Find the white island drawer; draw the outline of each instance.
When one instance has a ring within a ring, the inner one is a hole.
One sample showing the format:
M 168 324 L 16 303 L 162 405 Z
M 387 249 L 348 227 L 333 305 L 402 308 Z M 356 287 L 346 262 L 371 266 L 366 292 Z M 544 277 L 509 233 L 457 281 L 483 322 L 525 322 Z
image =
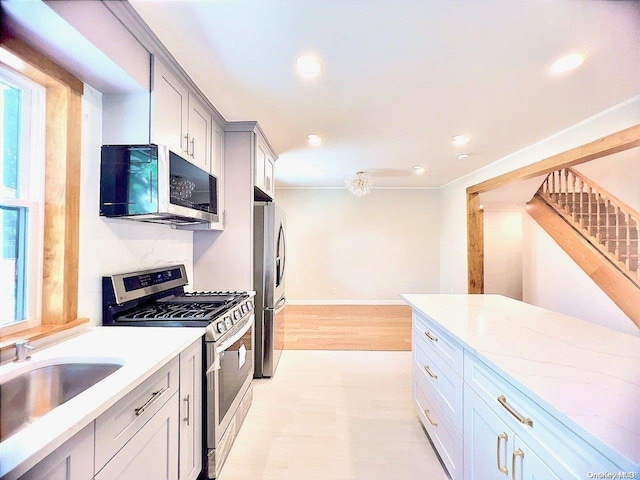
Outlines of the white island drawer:
M 447 365 L 459 376 L 463 377 L 463 350 L 461 346 L 447 335 L 441 328 L 435 325 L 435 323 L 426 317 L 419 314 L 414 311 L 413 316 L 414 338 L 413 337 L 414 344 L 418 342 L 428 343 L 442 358 Z
M 106 412 L 96 419 L 95 432 L 95 472 L 100 471 L 104 466 L 153 416 L 179 389 L 179 360 L 177 356 L 171 361 L 111 407 Z

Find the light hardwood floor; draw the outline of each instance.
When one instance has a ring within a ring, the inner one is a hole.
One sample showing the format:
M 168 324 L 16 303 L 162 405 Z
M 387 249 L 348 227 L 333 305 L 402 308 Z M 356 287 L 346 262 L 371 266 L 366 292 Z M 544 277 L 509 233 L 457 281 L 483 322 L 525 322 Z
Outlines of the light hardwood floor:
M 411 308 L 405 305 L 288 305 L 284 311 L 284 348 L 288 350 L 346 350 L 411 351 Z

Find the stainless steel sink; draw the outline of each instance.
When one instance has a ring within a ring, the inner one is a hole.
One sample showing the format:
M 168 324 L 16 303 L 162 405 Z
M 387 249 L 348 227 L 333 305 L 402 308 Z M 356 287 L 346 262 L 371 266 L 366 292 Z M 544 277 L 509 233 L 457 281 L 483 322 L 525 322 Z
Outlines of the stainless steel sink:
M 0 442 L 14 434 L 36 419 L 73 398 L 120 368 L 123 364 L 113 363 L 94 363 L 81 362 L 77 363 L 59 363 L 30 369 L 0 384 Z

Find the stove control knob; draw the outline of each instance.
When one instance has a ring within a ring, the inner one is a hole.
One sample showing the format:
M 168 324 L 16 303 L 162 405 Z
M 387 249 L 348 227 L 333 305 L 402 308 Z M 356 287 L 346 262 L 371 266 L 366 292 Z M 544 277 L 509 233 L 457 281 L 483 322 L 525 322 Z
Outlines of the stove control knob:
M 227 327 L 227 328 L 231 328 L 234 322 L 233 322 L 231 317 L 227 316 L 224 320 Z
M 247 313 L 248 311 L 248 306 L 246 304 L 242 304 L 240 308 L 243 315 Z
M 249 311 L 254 309 L 254 304 L 252 300 L 248 300 L 250 301 L 247 301 L 247 306 Z
M 241 319 L 242 315 L 241 311 L 238 309 L 236 309 L 233 313 L 234 320 L 237 321 Z
M 222 321 L 217 324 L 217 329 L 218 333 L 224 333 L 227 329 L 227 327 L 224 321 Z

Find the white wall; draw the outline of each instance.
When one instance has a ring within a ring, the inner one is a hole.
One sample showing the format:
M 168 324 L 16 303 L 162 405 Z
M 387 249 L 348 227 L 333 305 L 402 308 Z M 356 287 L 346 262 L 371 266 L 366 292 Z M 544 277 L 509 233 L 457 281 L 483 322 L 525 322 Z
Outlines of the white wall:
M 562 249 L 533 218 L 526 214 L 523 217 L 523 253 L 523 300 L 535 305 L 586 320 L 591 322 L 640 337 L 640 331 L 616 305 Z
M 188 231 L 173 230 L 168 226 L 105 218 L 99 216 L 100 149 L 102 142 L 102 95 L 85 84 L 85 92 L 82 102 L 82 143 L 80 209 L 79 294 L 78 317 L 88 317 L 93 325 L 98 325 L 102 323 L 101 304 L 101 276 L 178 263 L 185 263 L 187 270 L 188 278 L 192 279 L 193 265 L 192 233 Z
M 522 301 L 522 267 L 523 263 L 522 250 L 522 224 L 523 208 L 495 208 L 484 206 L 484 291 L 488 294 L 501 294 Z
M 610 109 L 524 149 L 514 153 L 486 167 L 453 182 L 441 189 L 442 223 L 440 245 L 440 289 L 442 293 L 467 293 L 466 200 L 466 188 L 472 185 L 544 159 L 553 155 L 587 143 L 640 123 L 640 95 L 624 103 Z M 582 300 L 586 303 L 597 303 L 597 299 L 586 297 Z M 556 310 L 562 310 L 564 306 L 560 298 Z M 579 317 L 581 312 L 569 313 Z
M 413 189 L 374 189 L 368 197 L 356 198 L 343 189 L 281 189 L 276 191 L 276 201 L 286 211 L 287 231 L 287 263 L 286 282 L 287 296 L 290 303 L 325 303 L 329 304 L 370 303 L 400 303 L 400 293 L 437 293 L 439 288 L 439 204 L 437 190 Z

